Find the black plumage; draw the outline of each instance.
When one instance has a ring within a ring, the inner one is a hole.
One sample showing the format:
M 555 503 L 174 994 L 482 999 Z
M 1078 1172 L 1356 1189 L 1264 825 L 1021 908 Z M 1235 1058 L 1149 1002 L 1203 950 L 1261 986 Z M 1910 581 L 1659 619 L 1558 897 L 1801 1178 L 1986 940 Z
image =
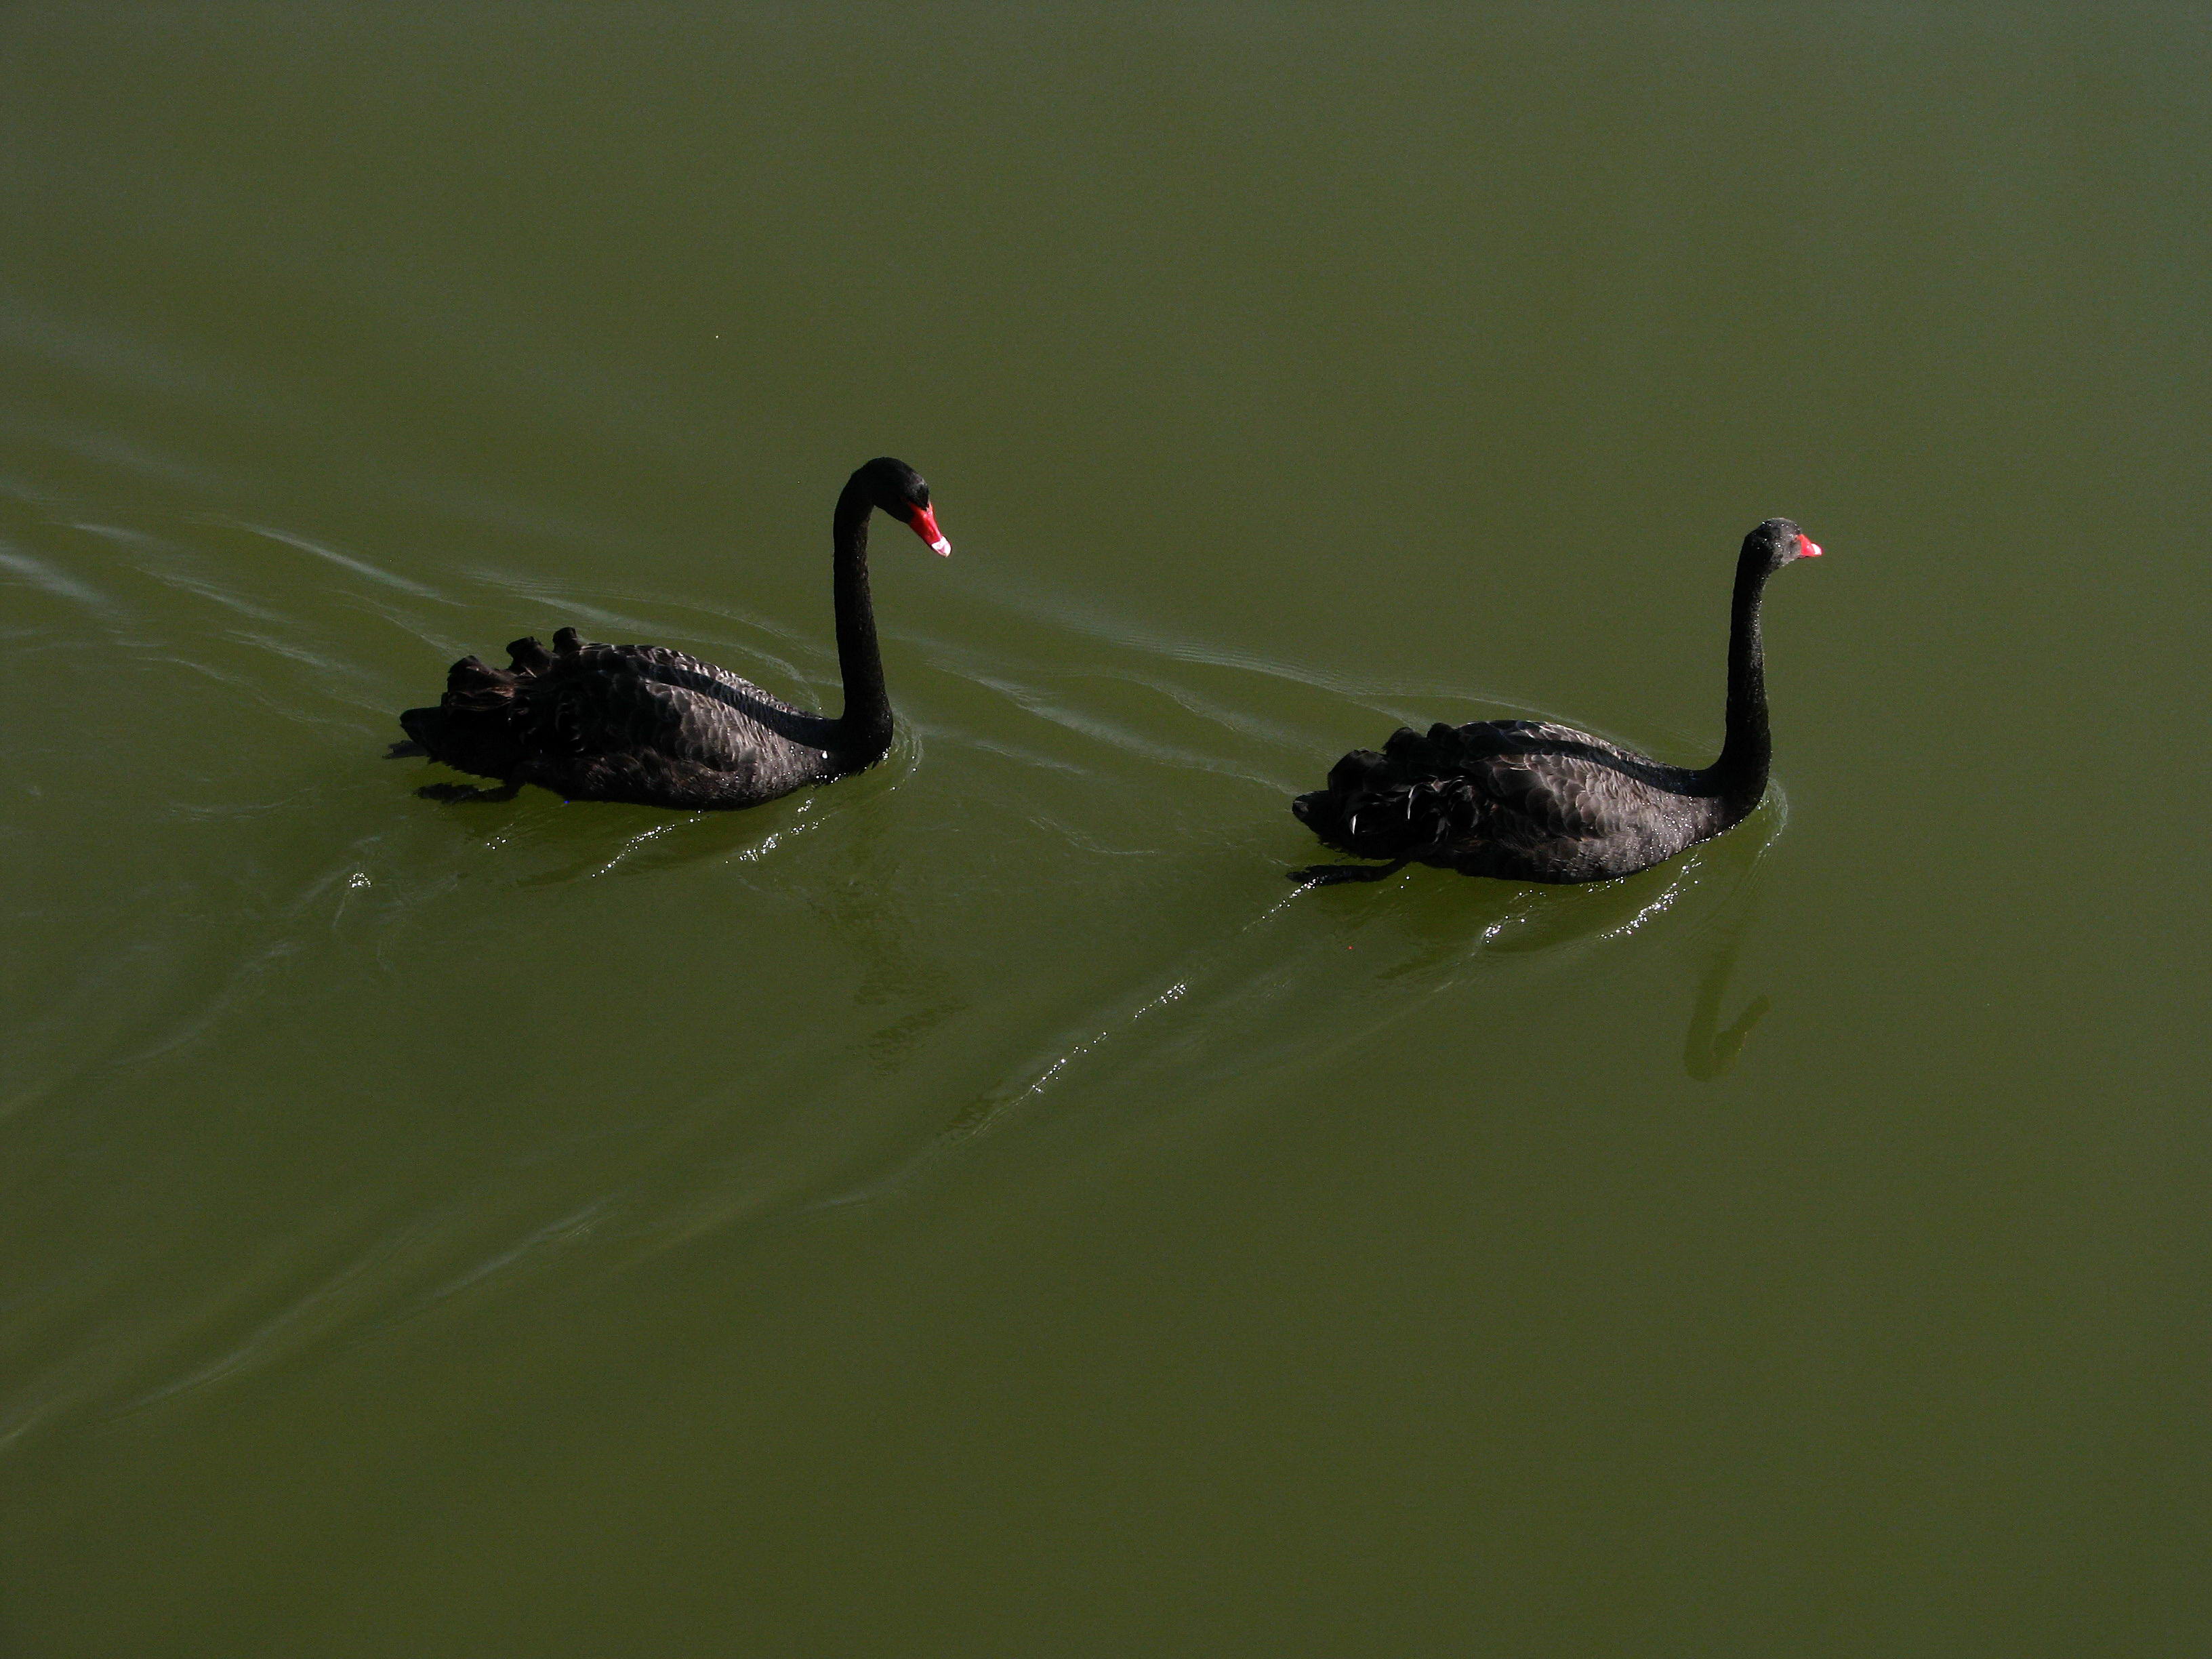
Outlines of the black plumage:
M 1295 879 L 1375 880 L 1416 860 L 1476 876 L 1568 884 L 1616 878 L 1648 867 L 1730 828 L 1756 808 L 1766 788 L 1771 755 L 1759 612 L 1765 580 L 1784 565 L 1821 551 L 1790 520 L 1768 520 L 1746 538 L 1739 557 L 1732 609 L 1726 742 L 1715 763 L 1698 770 L 1664 764 L 1568 726 L 1516 720 L 1398 730 L 1380 751 L 1355 750 L 1336 763 L 1324 789 L 1297 798 L 1291 810 L 1325 844 L 1357 857 L 1390 860 L 1385 867 L 1318 866 L 1291 872 Z
M 500 780 L 497 791 L 433 785 L 418 793 L 442 800 L 506 799 L 523 784 L 537 784 L 572 799 L 625 802 L 696 810 L 745 807 L 873 765 L 890 748 L 892 722 L 873 623 L 866 569 L 867 518 L 878 507 L 902 520 L 939 554 L 950 551 L 936 525 L 927 484 L 905 464 L 883 457 L 854 471 L 838 500 L 834 522 L 833 575 L 845 710 L 835 719 L 792 708 L 721 667 L 664 647 L 587 643 L 568 627 L 556 632 L 550 652 L 532 637 L 513 642 L 505 670 L 471 655 L 453 665 L 441 702 L 399 716 L 413 744 L 395 745 L 395 752 L 421 752 L 462 771 Z

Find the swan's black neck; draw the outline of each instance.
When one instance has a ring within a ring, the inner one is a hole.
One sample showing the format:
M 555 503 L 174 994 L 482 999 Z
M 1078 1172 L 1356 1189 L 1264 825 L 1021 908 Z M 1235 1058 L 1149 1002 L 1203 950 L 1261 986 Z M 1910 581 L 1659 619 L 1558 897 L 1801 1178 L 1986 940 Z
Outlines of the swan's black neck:
M 835 756 L 842 763 L 856 768 L 872 763 L 889 750 L 893 726 L 874 623 L 867 567 L 868 528 L 873 503 L 858 473 L 846 485 L 838 500 L 834 520 L 834 594 L 836 637 L 845 705 L 837 726 Z
M 1746 545 L 1740 559 L 1733 592 L 1729 659 L 1725 741 L 1719 757 L 1704 774 L 1707 785 L 1721 798 L 1732 822 L 1749 814 L 1759 804 L 1765 791 L 1771 762 L 1771 738 L 1764 676 L 1760 611 L 1764 587 L 1772 570 L 1771 552 L 1761 539 Z

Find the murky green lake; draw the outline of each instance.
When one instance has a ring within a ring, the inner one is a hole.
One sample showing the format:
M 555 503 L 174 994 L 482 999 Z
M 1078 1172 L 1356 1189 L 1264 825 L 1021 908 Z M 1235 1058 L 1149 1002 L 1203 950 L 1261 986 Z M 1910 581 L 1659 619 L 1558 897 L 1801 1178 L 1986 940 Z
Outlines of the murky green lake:
M 2207 438 L 2212 421 L 2212 31 L 2201 8 L 811 8 L 21 6 L 0 14 L 0 1651 L 35 1659 L 1222 1656 L 2123 1659 L 2212 1651 L 2212 1129 L 2203 1082 Z M 455 657 L 562 626 L 693 650 L 799 703 L 835 708 L 829 509 L 850 468 L 888 451 L 930 477 L 954 559 L 879 532 L 874 580 L 901 738 L 878 770 L 744 814 L 416 799 L 440 769 L 380 754 Z M 1595 890 L 1521 888 L 1415 869 L 1380 885 L 1298 891 L 1282 872 L 1317 855 L 1286 801 L 1398 723 L 1542 714 L 1692 763 L 1718 746 L 1728 580 L 1743 532 L 1780 513 L 1828 547 L 1769 595 L 1777 785 L 1752 822 L 1673 864 Z

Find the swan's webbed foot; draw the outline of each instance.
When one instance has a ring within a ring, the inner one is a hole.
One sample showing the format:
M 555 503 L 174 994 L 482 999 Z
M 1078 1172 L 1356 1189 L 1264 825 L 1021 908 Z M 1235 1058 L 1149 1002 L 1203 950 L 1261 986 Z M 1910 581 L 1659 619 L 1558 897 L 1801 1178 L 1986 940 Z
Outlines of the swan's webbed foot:
M 421 787 L 415 792 L 420 798 L 451 804 L 474 802 L 503 802 L 514 799 L 520 787 L 519 783 L 510 782 L 495 788 L 486 788 L 455 784 L 434 784 Z
M 422 744 L 411 739 L 404 739 L 392 743 L 385 758 L 400 758 L 428 757 L 428 751 Z
M 1327 885 L 1353 882 L 1376 882 L 1396 873 L 1412 860 L 1401 857 L 1384 866 L 1321 865 L 1286 872 L 1288 879 L 1320 885 Z

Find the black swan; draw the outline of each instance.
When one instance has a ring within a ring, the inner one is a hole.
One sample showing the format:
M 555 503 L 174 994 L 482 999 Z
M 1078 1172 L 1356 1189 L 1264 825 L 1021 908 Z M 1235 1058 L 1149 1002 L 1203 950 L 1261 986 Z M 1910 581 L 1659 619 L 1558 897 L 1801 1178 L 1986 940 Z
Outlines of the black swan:
M 1381 879 L 1414 860 L 1474 875 L 1539 883 L 1581 883 L 1619 878 L 1646 868 L 1731 828 L 1757 807 L 1767 787 L 1771 749 L 1759 623 L 1760 598 L 1768 578 L 1784 565 L 1822 552 L 1793 522 L 1779 518 L 1762 522 L 1741 544 L 1732 603 L 1725 743 L 1715 763 L 1699 770 L 1666 765 L 1562 725 L 1518 720 L 1433 725 L 1425 734 L 1401 727 L 1379 752 L 1355 750 L 1331 769 L 1327 788 L 1297 798 L 1291 810 L 1325 844 L 1357 857 L 1390 860 L 1387 866 L 1323 866 L 1292 872 L 1291 878 L 1324 883 Z
M 557 631 L 550 653 L 533 637 L 514 641 L 506 671 L 470 655 L 453 665 L 439 705 L 405 710 L 399 720 L 412 742 L 394 744 L 393 755 L 423 754 L 459 770 L 501 781 L 497 790 L 439 784 L 417 790 L 424 797 L 451 801 L 511 799 L 522 783 L 536 784 L 575 800 L 617 801 L 693 810 L 744 808 L 872 765 L 889 750 L 893 727 L 872 616 L 866 557 L 869 516 L 878 507 L 908 525 L 936 554 L 948 555 L 924 480 L 904 463 L 885 456 L 854 471 L 837 500 L 833 524 L 836 634 L 846 701 L 839 719 L 796 710 L 724 669 L 665 647 L 586 643 L 569 627 Z

